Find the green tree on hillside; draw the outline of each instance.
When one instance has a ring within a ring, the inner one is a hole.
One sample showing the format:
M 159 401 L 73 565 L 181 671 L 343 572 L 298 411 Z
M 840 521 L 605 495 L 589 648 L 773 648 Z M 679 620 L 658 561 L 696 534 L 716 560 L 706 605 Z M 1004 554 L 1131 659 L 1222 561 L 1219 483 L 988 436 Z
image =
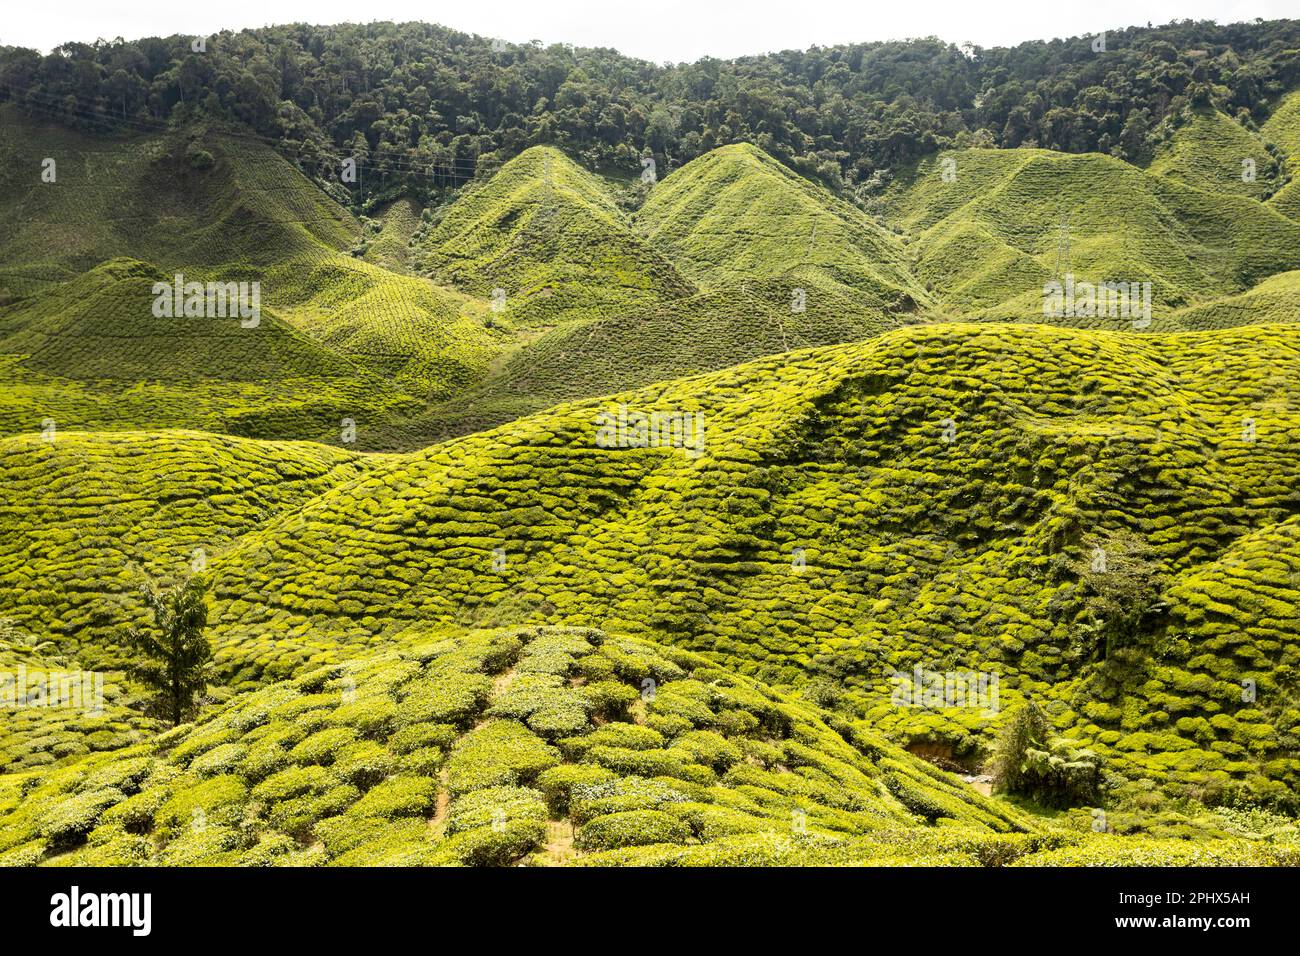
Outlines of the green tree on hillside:
M 1020 792 L 1026 777 L 1026 753 L 1030 748 L 1045 749 L 1050 729 L 1046 716 L 1032 701 L 1028 701 L 1013 713 L 999 735 L 994 756 L 994 778 L 998 787 L 1009 792 Z
M 203 576 L 194 576 L 169 589 L 159 590 L 152 583 L 141 587 L 142 596 L 154 619 L 152 628 L 130 630 L 130 645 L 147 657 L 132 667 L 136 676 L 158 692 L 150 708 L 176 725 L 197 710 L 196 698 L 206 689 L 206 680 L 212 657 L 211 647 L 204 633 L 208 618 L 207 595 L 209 584 Z
M 1095 801 L 1098 795 L 1100 780 L 1100 766 L 1096 755 L 1090 751 L 1073 747 L 1070 741 L 1052 739 L 1050 722 L 1040 708 L 1030 700 L 1013 713 L 999 735 L 993 761 L 995 786 L 1002 791 L 1027 797 L 1047 806 L 1063 807 Z
M 1069 621 L 1074 652 L 1083 660 L 1108 660 L 1122 656 L 1119 652 L 1141 646 L 1143 635 L 1151 632 L 1167 607 L 1163 597 L 1165 582 L 1162 568 L 1145 540 L 1127 531 L 1116 531 L 1085 541 L 1079 549 L 1061 556 L 1058 565 L 1061 572 L 1076 583 L 1061 591 L 1052 601 L 1052 616 Z

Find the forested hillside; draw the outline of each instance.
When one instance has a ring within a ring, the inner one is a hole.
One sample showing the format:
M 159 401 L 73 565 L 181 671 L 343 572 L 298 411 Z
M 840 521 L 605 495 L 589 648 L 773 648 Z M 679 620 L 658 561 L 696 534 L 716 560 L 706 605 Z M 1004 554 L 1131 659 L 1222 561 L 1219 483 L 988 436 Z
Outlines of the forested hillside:
M 640 174 L 642 157 L 654 157 L 661 175 L 719 146 L 746 141 L 838 191 L 854 192 L 943 147 L 982 145 L 1106 153 L 1134 162 L 1147 162 L 1191 107 L 1213 107 L 1251 124 L 1264 121 L 1275 99 L 1300 81 L 1300 21 L 1287 20 L 1225 25 L 1194 21 L 1110 30 L 1104 34 L 989 48 L 955 45 L 931 39 L 855 44 L 665 66 L 624 57 L 612 50 L 508 43 L 423 23 L 316 26 L 299 24 L 216 34 L 67 44 L 44 56 L 32 50 L 0 47 L 0 101 L 13 99 L 33 113 L 56 114 L 88 129 L 122 129 L 203 116 L 234 120 L 315 170 L 334 171 L 341 156 L 356 156 L 364 171 L 353 192 L 370 198 L 412 190 L 426 197 L 500 165 L 532 145 L 555 145 L 590 166 Z

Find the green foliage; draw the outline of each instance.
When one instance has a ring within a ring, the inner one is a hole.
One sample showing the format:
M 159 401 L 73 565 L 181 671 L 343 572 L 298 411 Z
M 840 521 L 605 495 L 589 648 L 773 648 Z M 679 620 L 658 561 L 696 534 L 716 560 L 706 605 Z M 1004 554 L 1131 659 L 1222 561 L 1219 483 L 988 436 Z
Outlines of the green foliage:
M 1200 102 L 1262 118 L 1272 94 L 1297 80 L 1293 51 L 1300 45 L 1294 20 L 1223 24 L 1183 20 L 1164 25 L 1110 30 L 1105 55 L 1094 55 L 1091 35 L 968 50 L 934 39 L 846 44 L 747 57 L 660 66 L 601 49 L 532 44 L 494 46 L 494 41 L 426 23 L 267 27 L 212 35 L 202 61 L 192 59 L 188 37 L 153 38 L 110 45 L 66 44 L 51 54 L 9 47 L 0 56 L 0 89 L 31 113 L 65 115 L 68 123 L 91 129 L 130 127 L 195 116 L 230 120 L 291 152 L 322 175 L 337 171 L 340 155 L 358 155 L 365 166 L 356 197 L 382 200 L 404 191 L 438 196 L 530 145 L 548 143 L 635 176 L 641 156 L 654 156 L 665 171 L 729 142 L 754 141 L 798 170 L 840 188 L 865 182 L 946 144 L 1039 145 L 1058 150 L 1112 152 L 1136 161 L 1158 133 L 1156 119 Z M 365 83 L 356 78 L 353 55 L 365 49 Z M 275 83 L 259 81 L 259 64 L 276 64 Z
M 654 810 L 632 810 L 603 815 L 582 826 L 577 835 L 576 842 L 580 848 L 592 850 L 601 850 L 661 843 L 683 843 L 691 831 L 685 823 L 663 812 Z
M 1071 623 L 1075 630 L 1075 641 L 1080 653 L 1089 658 L 1097 656 L 1109 659 L 1118 651 L 1132 647 L 1154 629 L 1151 618 L 1166 609 L 1161 597 L 1163 571 L 1152 559 L 1152 550 L 1146 542 L 1129 533 L 1112 533 L 1101 540 L 1085 540 L 1078 556 L 1066 559 L 1064 563 L 1078 583 L 1075 587 L 1057 595 L 1058 606 L 1069 606 L 1075 611 Z
M 1095 801 L 1099 795 L 1100 769 L 1096 756 L 1085 750 L 1073 748 L 1067 742 L 1053 739 L 1050 726 L 1043 712 L 1030 700 L 1013 713 L 1001 731 L 994 757 L 995 780 L 999 788 L 1013 794 L 1024 795 L 1045 805 L 1060 807 Z
M 364 817 L 383 817 L 422 816 L 432 808 L 437 793 L 437 782 L 431 778 L 396 777 L 374 787 L 359 801 L 349 809 L 349 813 Z
M 1268 276 L 1300 267 L 1300 225 L 1239 190 L 1207 189 L 1100 154 L 1068 155 L 1041 149 L 968 149 L 944 152 L 901 175 L 881 199 L 887 215 L 915 235 L 915 274 L 938 292 L 939 308 L 955 317 L 983 321 L 1045 322 L 1111 330 L 1175 330 L 1191 327 L 1177 322 L 1182 308 L 1241 293 Z M 1150 282 L 1150 323 L 1139 310 L 1055 316 L 1045 314 L 1044 285 L 1051 280 L 1064 284 L 1069 274 L 1078 282 Z M 1239 155 L 1225 174 L 1241 175 Z M 1194 142 L 1199 134 L 1194 128 L 1183 134 Z
M 339 667 L 304 665 L 300 676 L 234 695 L 193 723 L 117 755 L 102 754 L 34 776 L 0 775 L 0 854 L 7 863 L 77 865 L 496 865 L 564 863 L 642 845 L 724 844 L 741 853 L 734 841 L 749 838 L 752 859 L 761 860 L 773 832 L 790 832 L 795 808 L 806 814 L 808 832 L 840 839 L 885 830 L 902 833 L 919 826 L 905 805 L 878 785 L 878 763 L 940 808 L 933 817 L 986 834 L 1032 830 L 1027 818 L 993 813 L 985 800 L 939 771 L 882 741 L 862 750 L 826 723 L 826 712 L 695 656 L 628 636 L 611 636 L 585 628 L 517 628 L 461 632 L 431 642 L 419 625 L 384 650 L 363 652 Z M 656 699 L 695 700 L 702 719 L 736 730 L 651 729 L 634 706 L 630 722 L 591 723 L 552 745 L 519 721 L 485 715 L 524 682 L 530 693 L 563 695 L 571 688 L 555 680 L 595 654 L 610 662 L 595 673 L 631 675 L 611 680 L 636 688 L 638 674 L 653 671 L 663 679 Z M 482 719 L 455 727 L 403 714 L 404 701 L 423 706 L 410 690 L 479 673 L 492 683 Z M 783 765 L 763 772 L 747 763 L 745 737 L 730 734 L 764 733 Z M 352 720 L 363 701 L 394 709 L 393 720 L 374 722 L 366 739 L 351 725 L 333 726 L 341 714 Z M 411 758 L 448 749 L 445 777 L 436 760 L 425 773 L 411 766 Z M 752 722 L 714 720 L 714 709 L 758 714 Z M 835 851 L 839 862 L 865 858 L 846 845 Z
M 495 786 L 512 786 L 529 783 L 540 773 L 558 762 L 558 753 L 521 724 L 510 720 L 492 720 L 472 731 L 459 741 L 449 760 L 449 788 L 453 794 L 463 794 L 476 789 Z
M 1289 863 L 1300 761 L 1298 547 L 1294 322 L 1300 300 L 1300 139 L 1294 24 L 1182 24 L 1113 34 L 1114 56 L 1070 55 L 1083 40 L 963 53 L 932 39 L 660 68 L 589 50 L 579 71 L 558 47 L 490 51 L 480 40 L 421 25 L 270 29 L 220 37 L 199 65 L 174 40 L 150 41 L 149 73 L 106 60 L 139 44 L 1 52 L 0 251 L 8 265 L 0 283 L 0 668 L 42 676 L 85 665 L 109 671 L 102 713 L 19 705 L 0 724 L 0 861 L 16 865 L 1015 864 L 1133 861 Z M 1042 284 L 1069 271 L 1082 279 L 1152 282 L 1152 326 L 1087 316 L 1043 319 Z M 266 286 L 260 323 L 154 317 L 153 288 L 182 272 L 195 281 L 257 279 Z M 596 417 L 617 406 L 703 416 L 704 449 L 602 447 Z M 988 706 L 898 699 L 898 679 L 919 670 L 996 679 Z M 1003 790 L 1065 811 L 1046 825 L 919 759 L 973 768 L 991 750 Z M 171 694 L 162 735 L 128 666 L 168 646 L 195 649 L 182 668 L 149 665 L 141 676 Z M 368 48 L 370 105 L 345 83 L 319 103 L 339 50 Z M 248 94 L 247 62 L 284 65 L 279 101 Z M 362 158 L 365 183 L 350 192 L 320 177 L 346 151 Z M 31 186 L 43 156 L 61 156 L 57 189 Z M 205 624 L 212 641 L 210 706 L 195 714 L 206 662 Z M 1091 811 L 1105 793 L 1110 834 L 1091 833 Z M 124 634 L 149 610 L 162 638 Z M 210 614 L 200 581 L 178 573 L 211 565 Z M 642 157 L 656 161 L 657 182 L 631 183 Z M 132 593 L 141 573 L 174 589 Z M 310 158 L 298 171 L 273 146 Z
M 130 646 L 144 657 L 133 666 L 134 675 L 157 693 L 154 707 L 177 725 L 197 710 L 199 702 L 195 699 L 205 693 L 212 656 L 211 646 L 204 632 L 208 623 L 208 579 L 196 574 L 169 589 L 159 591 L 152 583 L 141 588 L 142 600 L 153 616 L 152 630 L 130 630 Z

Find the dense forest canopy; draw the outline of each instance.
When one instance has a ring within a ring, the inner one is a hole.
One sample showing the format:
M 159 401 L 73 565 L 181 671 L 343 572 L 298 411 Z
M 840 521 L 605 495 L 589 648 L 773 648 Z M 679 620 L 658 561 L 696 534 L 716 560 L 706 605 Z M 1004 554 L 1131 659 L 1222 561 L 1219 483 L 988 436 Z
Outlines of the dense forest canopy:
M 538 144 L 552 144 L 604 171 L 640 172 L 642 157 L 653 156 L 660 174 L 727 142 L 751 141 L 797 170 L 850 194 L 869 191 L 903 165 L 946 145 L 1037 146 L 1071 152 L 1100 151 L 1139 163 L 1189 108 L 1212 105 L 1250 124 L 1266 115 L 1276 96 L 1300 83 L 1300 20 L 1223 24 L 1187 21 L 1107 32 L 1103 44 L 1090 36 L 989 49 L 928 39 L 854 44 L 739 58 L 658 65 L 604 49 L 508 44 L 424 23 L 317 26 L 293 24 L 195 38 L 182 36 L 63 44 L 48 55 L 24 48 L 0 47 L 0 100 L 89 129 L 126 130 L 201 119 L 234 121 L 298 159 L 323 169 L 353 155 L 363 171 L 355 197 L 408 193 L 427 196 Z

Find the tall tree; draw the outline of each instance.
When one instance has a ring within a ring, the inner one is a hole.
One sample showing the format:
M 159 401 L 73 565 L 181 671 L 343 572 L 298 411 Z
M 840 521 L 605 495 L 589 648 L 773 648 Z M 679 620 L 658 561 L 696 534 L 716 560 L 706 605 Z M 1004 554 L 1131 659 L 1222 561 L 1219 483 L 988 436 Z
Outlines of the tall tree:
M 211 647 L 204 633 L 208 619 L 207 595 L 209 583 L 203 576 L 192 576 L 171 589 L 160 590 L 150 583 L 140 588 L 145 604 L 153 614 L 153 627 L 130 630 L 130 644 L 146 657 L 134 665 L 134 675 L 158 692 L 152 706 L 155 712 L 165 715 L 175 726 L 198 709 L 196 698 L 205 691 L 212 657 Z

